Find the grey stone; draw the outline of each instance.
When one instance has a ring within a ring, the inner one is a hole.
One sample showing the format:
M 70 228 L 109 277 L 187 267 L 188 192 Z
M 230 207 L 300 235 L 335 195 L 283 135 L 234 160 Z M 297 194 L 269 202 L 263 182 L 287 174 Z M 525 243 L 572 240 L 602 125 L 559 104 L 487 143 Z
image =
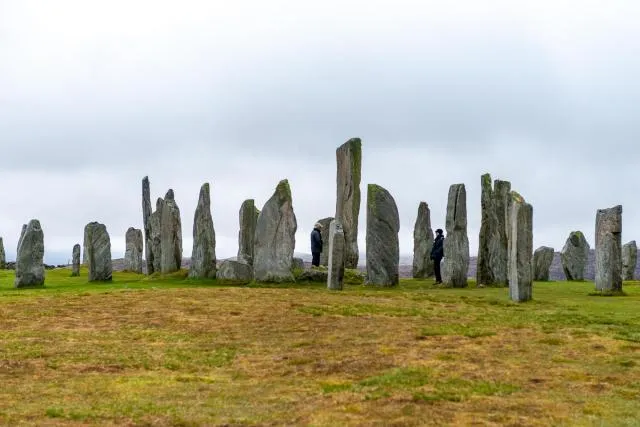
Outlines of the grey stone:
M 112 281 L 112 263 L 110 238 L 105 225 L 97 222 L 91 222 L 85 226 L 84 235 L 84 240 L 86 243 L 86 248 L 88 264 L 88 281 Z
M 153 253 L 152 267 L 152 271 L 157 272 L 161 272 L 161 223 L 162 209 L 165 201 L 161 198 L 156 199 L 156 209 L 150 216 L 149 220 L 151 231 L 151 239 L 150 243 L 151 247 L 151 253 Z
M 322 225 L 321 232 L 321 236 L 323 243 L 323 250 L 320 255 L 320 265 L 324 266 L 328 266 L 329 250 L 328 251 L 329 231 L 330 223 L 335 218 L 331 217 L 327 217 L 316 221 Z
M 81 248 L 80 244 L 76 244 L 73 246 L 72 255 L 72 272 L 71 276 L 79 276 L 80 274 L 80 258 Z
M 399 240 L 398 235 L 400 227 L 397 205 L 391 195 L 386 189 L 374 184 L 369 184 L 367 194 L 367 216 L 366 249 L 367 284 L 376 286 L 389 287 L 399 285 Z
M 193 237 L 193 245 L 189 275 L 190 278 L 213 279 L 216 277 L 216 251 L 215 253 L 216 242 L 214 226 L 211 213 L 210 192 L 210 187 L 208 183 L 204 183 L 200 190 L 198 203 L 194 214 Z
M 305 264 L 303 259 L 302 258 L 294 257 L 292 261 L 292 268 L 295 269 L 303 269 L 305 268 Z
M 413 237 L 414 241 L 413 263 L 412 272 L 413 278 L 425 278 L 434 276 L 434 264 L 430 257 L 434 241 L 434 234 L 431 227 L 430 210 L 426 202 L 420 202 L 417 217 L 415 224 Z
M 596 257 L 595 272 L 595 285 L 597 290 L 603 292 L 618 292 L 622 291 L 622 254 L 621 242 L 622 222 L 622 206 L 618 205 L 608 209 L 599 209 L 596 216 L 595 253 Z
M 126 231 L 125 240 L 126 247 L 124 261 L 124 270 L 137 273 L 142 273 L 143 269 L 143 262 L 142 258 L 143 252 L 143 235 L 141 230 L 131 227 Z
M 16 288 L 31 287 L 40 287 L 44 285 L 45 276 L 45 272 L 43 260 L 44 254 L 44 235 L 39 221 L 33 218 L 28 224 L 23 226 L 17 249 L 15 269 L 15 280 L 14 284 Z
M 507 209 L 511 185 L 508 181 L 495 180 L 492 189 L 491 177 L 488 173 L 481 176 L 481 226 L 479 236 L 479 246 L 477 263 L 476 280 L 478 284 L 489 286 L 506 286 L 508 282 L 507 273 L 508 250 L 507 229 L 506 223 L 507 217 Z
M 329 257 L 328 258 L 327 287 L 331 290 L 342 290 L 343 286 L 345 269 L 345 241 L 342 226 L 338 220 L 331 220 L 329 227 L 329 231 L 327 239 Z
M 328 271 L 324 269 L 310 268 L 312 269 L 306 269 L 297 277 L 297 281 L 304 282 L 322 282 L 326 283 L 328 279 Z
M 217 280 L 225 280 L 236 281 L 246 283 L 251 282 L 253 278 L 253 270 L 252 266 L 245 262 L 232 260 L 225 260 L 220 265 L 217 271 Z
M 358 222 L 360 209 L 361 197 L 360 187 L 361 177 L 362 145 L 360 138 L 353 138 L 337 148 L 336 152 L 337 168 L 337 190 L 336 211 L 335 218 L 339 220 L 343 226 L 345 238 L 345 264 L 347 268 L 357 268 L 359 255 L 357 238 L 358 236 Z
M 6 267 L 6 256 L 2 237 L 0 237 L 0 269 L 5 269 Z
M 511 197 L 509 201 L 508 227 L 509 275 L 509 293 L 512 300 L 518 302 L 524 302 L 532 299 L 532 283 L 533 279 L 532 264 L 533 238 L 533 209 L 517 192 L 511 192 Z
M 145 261 L 147 274 L 154 274 L 154 257 L 152 241 L 151 219 L 152 209 L 150 191 L 150 185 L 148 176 L 145 176 L 142 181 L 142 201 L 143 221 L 144 235 L 145 257 Z
M 622 246 L 622 260 L 623 280 L 630 281 L 635 279 L 635 272 L 637 261 L 637 245 L 635 240 L 632 241 Z
M 164 274 L 175 272 L 180 269 L 182 261 L 182 235 L 180 211 L 174 197 L 173 189 L 169 189 L 165 196 L 161 210 L 160 221 L 160 272 Z
M 560 254 L 562 266 L 565 276 L 568 281 L 582 281 L 585 277 L 585 271 L 587 264 L 589 251 L 590 247 L 583 233 L 579 231 L 573 231 L 570 234 Z
M 289 182 L 285 179 L 278 184 L 274 193 L 264 206 L 257 221 L 254 245 L 254 280 L 262 282 L 290 282 L 295 280 L 292 274 L 293 253 L 295 246 L 295 235 L 297 228 L 297 223 L 292 204 L 292 197 Z
M 467 215 L 466 192 L 464 184 L 455 184 L 450 186 L 448 197 L 446 220 L 446 230 L 447 234 L 444 243 L 443 281 L 445 286 L 452 287 L 466 287 L 468 283 L 467 277 L 470 257 L 469 252 L 469 244 L 467 232 Z
M 255 206 L 255 201 L 252 199 L 247 199 L 242 204 L 239 213 L 239 220 L 240 224 L 238 242 L 238 250 L 237 259 L 245 262 L 251 265 L 253 264 L 255 231 L 256 229 L 257 221 L 260 211 Z
M 538 281 L 549 281 L 549 277 L 550 269 L 553 259 L 554 255 L 554 249 L 546 246 L 542 246 L 535 250 L 533 257 L 533 280 Z

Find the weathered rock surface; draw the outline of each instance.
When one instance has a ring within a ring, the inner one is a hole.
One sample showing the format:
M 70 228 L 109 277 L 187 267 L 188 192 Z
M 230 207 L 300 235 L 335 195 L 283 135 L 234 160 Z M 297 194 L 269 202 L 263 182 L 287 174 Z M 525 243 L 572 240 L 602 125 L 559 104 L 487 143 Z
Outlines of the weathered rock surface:
M 88 281 L 112 281 L 112 263 L 110 238 L 105 225 L 97 222 L 91 222 L 85 226 L 84 235 L 84 240 L 86 243 L 86 248 L 88 264 Z
M 257 221 L 260 211 L 255 206 L 255 201 L 252 199 L 247 199 L 242 204 L 239 213 L 239 222 L 240 224 L 238 242 L 238 250 L 237 259 L 245 262 L 251 265 L 253 264 L 255 231 L 256 229 Z
M 15 279 L 14 283 L 16 288 L 31 287 L 39 287 L 44 285 L 45 276 L 45 272 L 43 260 L 44 254 L 44 235 L 39 221 L 33 218 L 28 224 L 23 226 L 17 250 L 15 269 Z
M 292 268 L 295 269 L 303 269 L 305 268 L 305 264 L 303 259 L 298 257 L 294 257 L 292 260 Z
M 353 138 L 337 148 L 336 152 L 337 168 L 337 190 L 336 211 L 335 218 L 339 220 L 343 227 L 345 238 L 345 264 L 347 268 L 357 268 L 359 255 L 357 238 L 358 236 L 358 222 L 360 209 L 361 197 L 360 187 L 361 177 L 362 146 L 360 138 Z
M 414 233 L 413 268 L 412 270 L 413 278 L 426 278 L 434 275 L 434 264 L 430 257 L 431 252 L 434 240 L 434 234 L 431 227 L 430 210 L 426 202 L 420 202 L 417 217 L 414 228 Z
M 467 279 L 469 264 L 469 244 L 467 230 L 467 214 L 466 191 L 464 184 L 455 184 L 450 186 L 448 197 L 446 220 L 446 236 L 444 244 L 443 281 L 444 285 L 450 287 L 466 287 L 468 283 Z
M 160 271 L 164 274 L 170 273 L 180 270 L 182 259 L 182 235 L 180 211 L 174 197 L 173 189 L 169 189 L 164 198 L 160 219 L 160 256 L 161 260 L 160 267 Z
M 605 292 L 617 292 L 622 291 L 622 252 L 621 243 L 622 221 L 622 206 L 619 205 L 608 209 L 598 209 L 596 217 L 596 232 L 595 236 L 596 266 L 595 284 L 598 291 Z
M 330 223 L 335 218 L 331 217 L 327 217 L 316 221 L 322 225 L 321 233 L 321 237 L 323 242 L 323 250 L 320 255 L 320 265 L 324 266 L 328 266 L 329 250 L 328 251 L 329 231 Z
M 6 267 L 6 256 L 2 237 L 0 237 L 0 269 L 5 269 Z
M 554 249 L 546 246 L 542 246 L 537 249 L 534 253 L 533 258 L 533 273 L 535 281 L 549 281 L 549 277 L 550 269 L 553 259 L 554 255 Z
M 326 283 L 328 279 L 328 271 L 324 269 L 310 268 L 311 269 L 306 269 L 299 274 L 296 281 L 303 282 L 322 282 Z
M 367 284 L 385 287 L 396 286 L 399 282 L 399 240 L 398 235 L 400 227 L 398 210 L 394 199 L 386 189 L 374 184 L 369 184 L 367 195 L 367 218 L 366 251 Z
M 297 228 L 297 223 L 292 204 L 292 196 L 288 181 L 284 179 L 278 184 L 273 195 L 266 203 L 257 220 L 254 247 L 254 280 L 264 282 L 286 282 L 295 281 L 292 272 L 293 255 L 295 244 L 295 235 Z
M 563 269 L 565 276 L 568 281 L 580 281 L 584 280 L 585 271 L 590 247 L 583 233 L 579 231 L 571 232 L 561 252 L 561 260 Z
M 342 290 L 343 288 L 345 265 L 345 243 L 344 234 L 341 223 L 336 220 L 331 220 L 329 227 L 329 231 L 327 239 L 329 257 L 328 258 L 327 287 L 331 290 Z
M 511 192 L 511 198 L 509 202 L 508 227 L 508 245 L 509 257 L 508 261 L 509 281 L 509 288 L 510 298 L 514 301 L 521 302 L 530 300 L 532 297 L 532 283 L 533 279 L 532 264 L 533 238 L 533 210 L 531 205 L 525 202 L 523 198 L 516 192 Z
M 637 245 L 635 240 L 629 242 L 622 247 L 622 270 L 623 280 L 629 281 L 634 280 L 637 261 Z
M 151 253 L 153 254 L 152 267 L 152 271 L 157 272 L 161 272 L 161 254 L 162 250 L 161 241 L 161 225 L 162 209 L 164 205 L 164 201 L 161 197 L 156 200 L 156 209 L 150 216 L 149 220 L 151 231 Z
M 125 270 L 128 271 L 138 273 L 142 273 L 143 269 L 142 261 L 143 249 L 143 235 L 141 230 L 131 227 L 126 231 L 125 238 L 126 247 L 124 260 L 125 264 Z
M 217 280 L 227 280 L 247 283 L 252 281 L 253 277 L 253 267 L 244 261 L 224 260 L 220 265 L 217 271 Z
M 210 192 L 210 188 L 209 183 L 204 183 L 200 190 L 198 203 L 194 214 L 193 237 L 193 245 L 189 275 L 190 278 L 212 279 L 216 277 L 216 254 L 215 249 L 216 243 L 214 226 L 211 213 Z
M 476 276 L 478 284 L 489 286 L 506 286 L 508 281 L 507 274 L 508 251 L 507 228 L 506 224 L 507 216 L 507 210 L 511 185 L 508 181 L 496 180 L 492 189 L 491 177 L 488 173 L 481 176 L 481 226 L 479 236 L 479 245 Z
M 72 255 L 72 272 L 71 276 L 79 276 L 80 274 L 80 259 L 81 247 L 78 243 L 73 246 Z
M 150 191 L 150 185 L 148 176 L 145 176 L 142 181 L 142 201 L 143 221 L 144 235 L 145 257 L 146 268 L 147 274 L 154 274 L 154 257 L 152 241 L 151 220 L 152 209 Z

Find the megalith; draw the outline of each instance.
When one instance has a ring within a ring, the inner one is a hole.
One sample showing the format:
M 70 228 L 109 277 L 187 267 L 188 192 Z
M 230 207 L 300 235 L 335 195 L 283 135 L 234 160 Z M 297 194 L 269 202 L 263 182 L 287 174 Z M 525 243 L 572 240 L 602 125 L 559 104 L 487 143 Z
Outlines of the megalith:
M 244 262 L 250 265 L 253 265 L 254 249 L 254 240 L 257 221 L 260 211 L 255 206 L 255 201 L 252 199 L 248 199 L 243 202 L 240 208 L 239 215 L 239 223 L 238 252 L 237 257 L 238 261 Z
M 476 278 L 479 285 L 492 286 L 492 285 L 507 286 L 507 276 L 508 246 L 506 226 L 508 201 L 512 185 L 507 181 L 495 180 L 492 189 L 491 174 L 483 174 L 481 178 L 481 224 L 479 236 L 479 243 Z
M 327 287 L 331 290 L 342 290 L 343 286 L 345 266 L 344 260 L 345 252 L 345 244 L 344 233 L 340 222 L 336 220 L 332 220 L 329 225 L 329 230 L 327 240 L 325 244 L 328 246 L 328 264 Z
M 295 235 L 297 228 L 297 223 L 292 203 L 292 193 L 287 179 L 279 182 L 272 197 L 266 202 L 258 217 L 254 241 L 254 280 L 262 282 L 287 282 L 294 281 L 292 270 L 293 255 L 295 246 Z
M 84 236 L 84 240 L 86 243 L 86 248 L 88 264 L 88 281 L 112 281 L 112 264 L 110 238 L 105 225 L 97 222 L 92 222 L 85 225 Z
M 33 219 L 28 223 L 23 226 L 17 249 L 15 269 L 15 279 L 14 284 L 16 288 L 31 287 L 39 287 L 44 285 L 45 276 L 45 272 L 43 259 L 44 255 L 44 236 L 40 223 L 37 219 Z
M 329 235 L 329 230 L 331 221 L 335 218 L 331 217 L 327 217 L 318 220 L 317 223 L 320 223 L 322 225 L 321 232 L 321 236 L 323 243 L 323 250 L 320 255 L 320 265 L 324 266 L 328 266 L 329 251 L 328 247 Z
M 532 281 L 533 277 L 532 270 L 533 232 L 533 210 L 531 205 L 527 203 L 518 193 L 512 191 L 510 194 L 508 220 L 508 250 L 509 256 L 508 260 L 509 282 L 509 291 L 510 297 L 513 301 L 520 302 L 531 300 L 532 296 Z
M 568 281 L 580 281 L 584 280 L 590 247 L 584 235 L 581 231 L 573 231 L 570 234 L 560 254 L 562 266 L 565 276 Z
M 554 255 L 554 249 L 546 246 L 542 246 L 535 250 L 533 257 L 533 281 L 549 281 L 549 274 Z
M 398 235 L 400 227 L 398 210 L 395 201 L 389 192 L 380 186 L 369 183 L 367 191 L 367 218 L 366 241 L 366 258 L 367 284 L 376 286 L 389 287 L 399 285 L 399 240 Z
M 357 268 L 359 256 L 358 245 L 358 222 L 360 209 L 361 197 L 360 187 L 361 177 L 362 146 L 360 138 L 352 138 L 336 149 L 337 171 L 337 189 L 336 210 L 335 219 L 339 220 L 343 228 L 345 239 L 345 266 L 348 268 Z
M 142 258 L 143 252 L 143 235 L 141 230 L 130 227 L 126 232 L 125 237 L 126 251 L 125 249 L 124 266 L 125 270 L 130 272 L 141 273 L 143 272 Z
M 72 271 L 71 276 L 76 277 L 80 275 L 80 264 L 81 248 L 80 244 L 76 244 L 73 246 L 72 253 Z
M 3 242 L 3 238 L 1 236 L 0 238 L 0 269 L 5 269 L 6 267 L 6 255 Z
M 204 183 L 200 190 L 198 203 L 194 214 L 193 237 L 193 245 L 189 275 L 191 278 L 214 279 L 216 276 L 216 254 L 215 249 L 216 243 L 214 227 L 211 213 L 210 192 L 210 188 L 209 183 Z
M 152 209 L 150 191 L 150 185 L 148 176 L 145 176 L 142 181 L 142 205 L 143 219 L 144 237 L 145 257 L 145 261 L 147 274 L 154 274 L 154 258 L 152 241 L 151 220 Z
M 226 280 L 236 282 L 247 283 L 251 282 L 253 275 L 253 267 L 244 261 L 228 260 L 223 260 L 217 272 L 217 280 Z
M 161 273 L 165 274 L 175 272 L 180 269 L 182 262 L 182 235 L 180 211 L 175 199 L 173 190 L 169 189 L 165 196 L 161 210 L 160 221 L 160 255 L 161 259 L 160 268 Z
M 637 261 L 637 245 L 635 239 L 623 245 L 622 250 L 622 268 L 623 280 L 630 281 L 635 279 L 635 273 Z
M 466 287 L 469 264 L 469 244 L 467 230 L 467 214 L 466 191 L 464 184 L 455 184 L 450 186 L 448 197 L 446 220 L 446 230 L 447 234 L 444 243 L 444 252 L 443 281 L 445 286 L 452 287 Z
M 622 223 L 622 206 L 618 205 L 614 207 L 606 209 L 599 209 L 596 216 L 595 253 L 596 262 L 595 267 L 595 285 L 597 290 L 601 292 L 622 292 L 622 255 L 621 241 Z
M 423 201 L 419 203 L 417 218 L 414 227 L 413 241 L 414 241 L 412 273 L 414 278 L 426 278 L 434 275 L 434 264 L 430 257 L 434 241 L 434 234 L 431 227 L 430 210 L 427 203 Z
M 160 273 L 161 269 L 162 248 L 161 241 L 162 232 L 161 228 L 162 210 L 164 205 L 164 201 L 161 197 L 156 200 L 156 209 L 150 216 L 149 220 L 151 232 L 151 239 L 150 243 L 151 251 L 149 251 L 153 254 L 152 265 L 152 269 L 151 271 Z

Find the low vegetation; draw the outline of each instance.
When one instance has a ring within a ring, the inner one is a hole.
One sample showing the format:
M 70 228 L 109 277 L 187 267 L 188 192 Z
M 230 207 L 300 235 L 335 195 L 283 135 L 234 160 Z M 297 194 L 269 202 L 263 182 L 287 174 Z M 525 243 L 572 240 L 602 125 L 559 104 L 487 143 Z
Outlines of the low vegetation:
M 397 289 L 372 289 L 356 283 L 339 292 L 328 292 L 321 284 L 258 285 L 236 286 L 189 280 L 183 272 L 168 277 L 115 273 L 112 283 L 87 284 L 86 271 L 74 279 L 67 269 L 48 270 L 45 289 L 12 289 L 13 272 L 0 270 L 0 425 L 54 425 L 400 425 L 448 424 L 516 425 L 637 425 L 640 394 L 640 283 L 625 283 L 625 297 L 592 297 L 593 283 L 548 282 L 534 284 L 534 300 L 524 304 L 510 303 L 507 289 L 486 288 L 446 289 L 433 287 L 432 281 L 403 280 Z

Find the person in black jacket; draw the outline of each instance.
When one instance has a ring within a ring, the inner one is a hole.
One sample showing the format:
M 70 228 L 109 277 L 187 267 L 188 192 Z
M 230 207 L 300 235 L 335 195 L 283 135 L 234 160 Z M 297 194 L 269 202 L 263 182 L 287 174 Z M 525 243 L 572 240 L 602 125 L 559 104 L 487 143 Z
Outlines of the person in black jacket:
M 436 229 L 436 236 L 431 252 L 430 257 L 434 262 L 434 271 L 436 279 L 435 284 L 441 284 L 442 282 L 441 272 L 440 265 L 441 261 L 444 256 L 443 245 L 444 247 L 444 238 L 442 229 Z
M 323 243 L 321 233 L 322 226 L 320 223 L 316 223 L 312 232 L 311 233 L 311 242 L 312 262 L 312 266 L 319 266 L 320 262 L 320 255 L 323 249 Z

